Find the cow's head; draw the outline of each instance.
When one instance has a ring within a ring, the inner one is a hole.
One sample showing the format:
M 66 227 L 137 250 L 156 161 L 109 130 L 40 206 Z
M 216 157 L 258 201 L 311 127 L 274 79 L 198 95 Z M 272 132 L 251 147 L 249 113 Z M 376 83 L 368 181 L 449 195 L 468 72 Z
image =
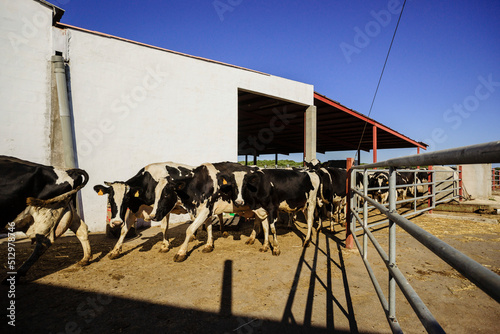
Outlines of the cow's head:
M 307 169 L 312 170 L 319 170 L 317 169 L 321 168 L 321 163 L 320 161 L 316 159 L 312 159 L 312 160 L 308 162 L 309 161 L 304 161 L 304 164 Z
M 235 171 L 235 172 L 223 174 L 218 174 L 217 177 L 218 191 L 221 198 L 226 201 L 231 201 L 237 206 L 244 206 L 245 202 L 242 195 L 242 186 L 244 177 L 249 171 Z
M 165 178 L 161 178 L 155 188 L 155 199 L 152 211 L 151 210 L 150 216 L 151 220 L 157 221 L 161 221 L 166 215 L 170 213 L 175 206 L 177 202 L 177 195 L 174 189 L 174 185 Z
M 384 172 L 378 172 L 376 173 L 370 177 L 369 182 L 369 188 L 379 188 L 380 189 L 371 190 L 368 192 L 371 194 L 374 199 L 380 202 L 385 202 L 388 193 L 389 179 L 388 174 Z
M 246 174 L 244 177 L 241 188 L 243 189 L 241 191 L 243 199 L 248 206 L 253 207 L 257 201 L 259 193 L 261 187 L 262 179 L 264 175 L 262 171 L 257 170 Z
M 111 209 L 111 217 L 109 223 L 111 227 L 117 226 L 121 226 L 124 222 L 127 209 L 130 207 L 135 198 L 139 198 L 141 189 L 131 187 L 124 182 L 104 182 L 105 186 L 101 185 L 97 185 L 93 188 L 98 195 L 108 194 L 108 201 L 110 205 Z

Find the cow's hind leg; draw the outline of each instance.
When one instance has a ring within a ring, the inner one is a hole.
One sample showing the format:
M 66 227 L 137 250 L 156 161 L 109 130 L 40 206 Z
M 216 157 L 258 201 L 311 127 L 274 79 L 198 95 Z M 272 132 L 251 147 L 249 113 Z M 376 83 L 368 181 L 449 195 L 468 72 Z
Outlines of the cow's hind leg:
M 307 234 L 303 244 L 303 247 L 308 247 L 309 245 L 312 233 L 312 227 L 314 219 L 314 207 L 309 206 L 306 210 L 307 228 L 308 226 L 307 233 Z
M 281 252 L 280 251 L 279 245 L 278 243 L 276 230 L 275 225 L 276 219 L 274 219 L 273 223 L 270 225 L 271 231 L 273 235 L 273 241 L 272 245 L 273 247 L 272 254 L 276 256 L 279 256 Z
M 318 223 L 318 225 L 316 229 L 317 232 L 321 230 L 322 229 L 323 221 L 323 212 L 322 212 L 323 210 L 327 211 L 323 208 L 325 208 L 325 206 L 321 207 L 317 207 L 317 211 L 316 210 L 315 217 L 317 212 Z
M 69 227 L 71 231 L 75 233 L 81 244 L 83 249 L 83 258 L 77 264 L 83 266 L 90 264 L 91 254 L 91 249 L 90 244 L 88 238 L 88 227 L 84 221 L 80 218 L 74 207 L 71 207 L 71 217 L 72 221 Z
M 185 239 L 183 243 L 174 257 L 174 262 L 181 262 L 187 259 L 187 251 L 189 242 L 194 233 L 205 221 L 209 217 L 210 211 L 207 207 L 201 209 L 198 214 L 193 223 L 187 228 Z
M 16 280 L 17 280 L 21 277 L 25 276 L 27 272 L 31 267 L 45 252 L 52 244 L 50 240 L 45 236 L 41 234 L 37 234 L 35 238 L 35 248 L 30 256 L 22 265 L 17 271 Z M 7 281 L 5 280 L 2 282 L 4 283 Z
M 162 243 L 162 244 L 159 251 L 163 253 L 165 253 L 169 251 L 170 250 L 170 246 L 167 235 L 169 224 L 169 222 L 170 214 L 167 214 L 161 221 L 161 229 L 163 238 Z

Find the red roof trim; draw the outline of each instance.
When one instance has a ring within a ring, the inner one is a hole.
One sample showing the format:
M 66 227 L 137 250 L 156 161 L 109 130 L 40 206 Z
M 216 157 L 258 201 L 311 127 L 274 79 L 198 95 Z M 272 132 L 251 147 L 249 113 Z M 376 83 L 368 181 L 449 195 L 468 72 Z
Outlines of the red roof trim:
M 316 92 L 314 92 L 314 98 L 319 100 L 327 104 L 345 112 L 359 119 L 375 126 L 380 129 L 400 138 L 411 143 L 411 144 L 421 148 L 426 149 L 428 145 L 416 141 L 409 138 L 370 118 L 354 110 L 350 109 L 331 99 L 327 97 Z
M 164 51 L 182 56 L 213 63 L 234 68 L 252 72 L 268 76 L 270 76 L 270 74 L 238 66 L 205 58 L 191 55 L 167 49 L 135 41 L 111 35 L 78 27 L 63 23 L 57 22 L 55 26 L 60 28 L 67 29 L 67 28 L 76 30 L 97 35 L 104 37 L 111 38 L 130 43 L 146 47 L 152 48 L 157 50 Z

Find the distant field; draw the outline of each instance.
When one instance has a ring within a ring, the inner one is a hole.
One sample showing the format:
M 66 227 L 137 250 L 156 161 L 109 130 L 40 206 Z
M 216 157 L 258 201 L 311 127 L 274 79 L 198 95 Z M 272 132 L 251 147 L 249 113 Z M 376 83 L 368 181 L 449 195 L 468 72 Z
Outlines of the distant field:
M 278 160 L 278 167 L 302 167 L 302 162 L 298 162 L 291 160 Z M 266 167 L 270 168 L 275 166 L 275 161 L 273 160 L 258 160 L 257 162 L 257 166 L 260 167 Z M 244 165 L 246 161 L 239 161 L 239 163 Z M 251 164 L 250 162 L 249 160 L 249 164 Z

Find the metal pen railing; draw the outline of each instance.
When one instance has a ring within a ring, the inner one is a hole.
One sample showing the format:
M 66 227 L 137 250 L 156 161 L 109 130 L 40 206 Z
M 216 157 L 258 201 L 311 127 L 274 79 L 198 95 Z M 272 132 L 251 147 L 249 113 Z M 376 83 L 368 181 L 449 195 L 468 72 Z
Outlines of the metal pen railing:
M 396 205 L 402 205 L 411 204 L 411 208 L 402 214 L 403 218 L 411 216 L 435 209 L 438 204 L 460 199 L 460 179 L 457 171 L 453 169 L 447 170 L 437 170 L 433 168 L 431 169 L 398 169 L 398 172 L 413 173 L 414 182 L 405 184 L 396 185 L 396 189 L 406 188 L 406 199 L 396 200 Z M 354 173 L 352 177 L 355 178 L 354 184 L 358 184 L 357 177 L 362 176 L 365 174 L 372 175 L 376 172 L 388 172 L 388 169 L 364 169 L 363 174 Z M 363 181 L 363 189 L 368 189 L 368 194 L 380 190 L 388 191 L 389 186 L 375 187 L 370 187 Z M 385 219 L 368 224 L 371 228 L 388 223 L 389 219 Z M 363 210 L 359 205 L 360 201 L 354 201 L 353 210 L 359 214 Z M 425 181 L 420 183 L 417 177 L 417 173 L 426 173 L 427 177 Z M 435 176 L 440 173 L 451 173 L 451 177 L 445 179 Z M 375 206 L 367 206 L 369 211 L 375 208 Z M 363 227 L 357 227 L 354 231 L 360 231 Z M 419 204 L 423 204 L 427 199 L 427 206 Z M 384 203 L 383 206 L 388 207 L 388 203 Z M 407 195 L 410 190 L 410 196 Z
M 356 189 L 356 177 L 351 177 L 349 201 L 351 210 L 349 219 L 351 231 L 356 231 L 356 221 L 364 232 L 362 241 L 358 240 L 355 232 L 351 234 L 361 255 L 378 297 L 381 303 L 392 331 L 396 333 L 403 332 L 396 316 L 396 285 L 398 286 L 425 328 L 430 333 L 444 333 L 443 329 L 399 269 L 396 263 L 396 226 L 400 227 L 427 248 L 455 269 L 498 302 L 500 302 L 500 276 L 496 274 L 405 218 L 396 211 L 397 195 L 396 173 L 397 168 L 424 165 L 442 165 L 484 163 L 500 163 L 500 141 L 392 159 L 372 164 L 352 167 L 354 170 L 363 169 L 363 190 Z M 368 168 L 389 167 L 388 208 L 368 196 Z M 383 249 L 370 229 L 373 225 L 368 226 L 368 204 L 372 205 L 388 218 L 389 241 L 388 254 Z M 384 295 L 368 259 L 368 241 L 369 239 L 384 262 L 389 273 L 388 292 L 388 298 Z M 435 198 L 435 190 L 436 182 L 430 182 L 430 193 L 426 196 L 431 196 L 433 207 L 437 202 Z M 361 211 L 356 210 L 355 201 L 356 197 L 362 198 L 364 202 L 362 211 L 363 217 L 358 216 Z
M 500 190 L 500 170 L 495 168 L 493 168 L 492 171 L 492 189 L 493 191 Z

